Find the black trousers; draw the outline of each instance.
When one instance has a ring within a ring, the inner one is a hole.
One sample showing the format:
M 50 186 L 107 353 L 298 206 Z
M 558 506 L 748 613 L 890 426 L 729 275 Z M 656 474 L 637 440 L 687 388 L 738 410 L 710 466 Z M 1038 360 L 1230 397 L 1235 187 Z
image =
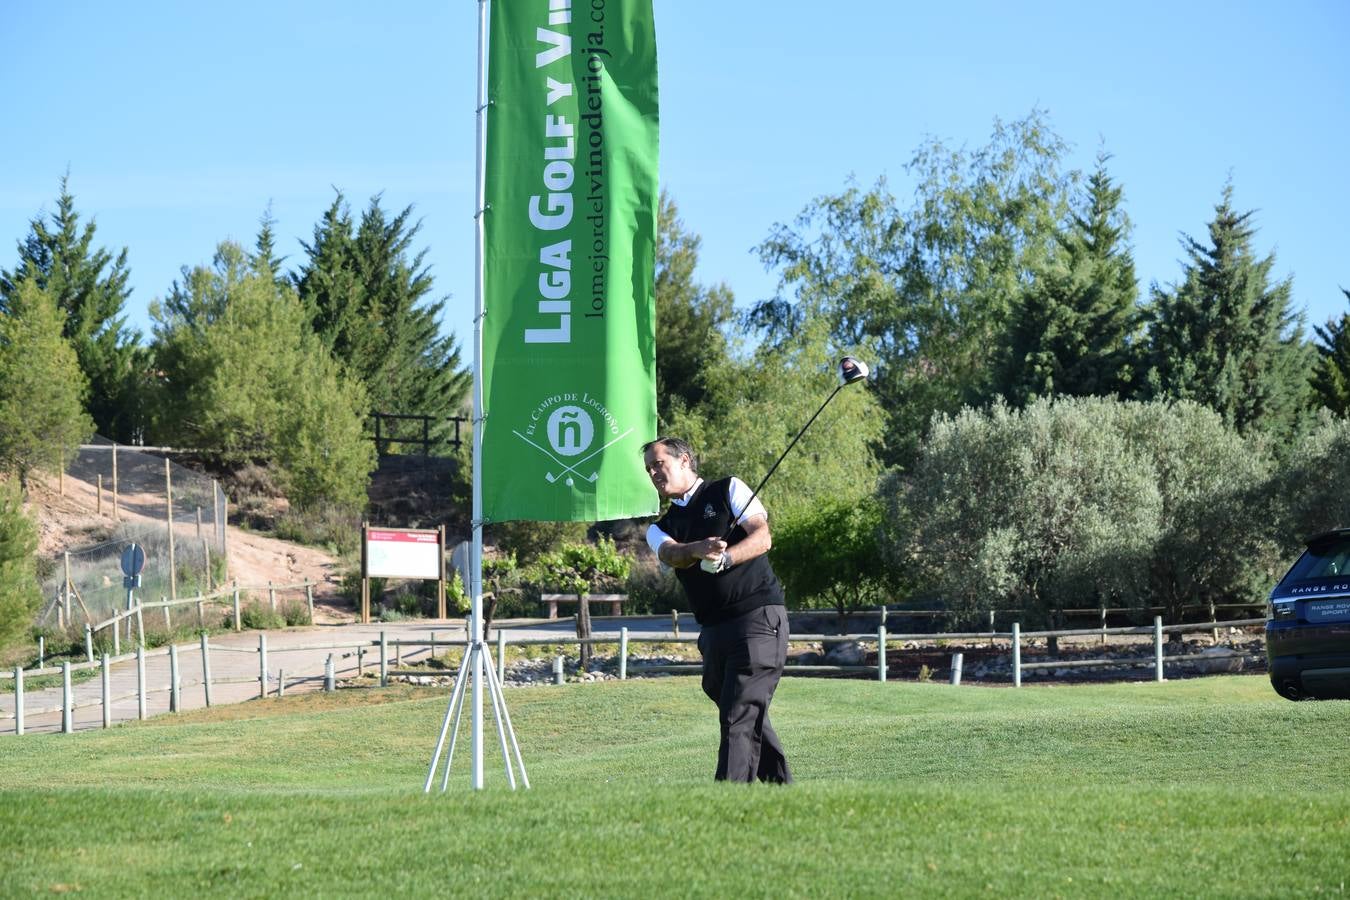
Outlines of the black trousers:
M 788 638 L 788 621 L 784 606 L 768 606 L 753 610 L 733 620 L 703 627 L 698 642 L 703 658 L 702 690 L 718 705 L 721 735 L 715 779 L 728 781 L 790 783 L 792 779 L 782 747 L 769 719 L 768 708 L 784 668 Z

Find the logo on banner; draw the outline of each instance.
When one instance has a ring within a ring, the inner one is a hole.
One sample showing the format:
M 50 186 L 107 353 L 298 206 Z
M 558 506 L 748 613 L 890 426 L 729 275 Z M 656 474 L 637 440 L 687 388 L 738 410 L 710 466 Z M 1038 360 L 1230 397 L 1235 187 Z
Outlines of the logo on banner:
M 530 422 L 521 430 L 512 430 L 515 435 L 545 456 L 551 464 L 544 472 L 546 482 L 573 487 L 578 478 L 593 484 L 599 479 L 598 464 L 591 464 L 599 455 L 633 433 L 633 428 L 622 430 L 616 418 L 599 400 L 584 392 L 552 395 L 539 402 L 530 413 Z M 593 445 L 603 440 L 599 448 Z

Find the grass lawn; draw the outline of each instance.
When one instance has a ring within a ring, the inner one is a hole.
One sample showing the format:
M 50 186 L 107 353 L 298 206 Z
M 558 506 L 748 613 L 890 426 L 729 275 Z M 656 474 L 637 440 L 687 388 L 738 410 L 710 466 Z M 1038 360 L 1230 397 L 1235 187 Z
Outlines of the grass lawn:
M 1301 896 L 1344 893 L 1350 878 L 1350 703 L 1291 703 L 1276 698 L 1263 676 L 1235 676 L 1168 683 L 1011 689 L 795 678 L 782 683 L 773 716 L 799 782 L 791 788 L 711 784 L 716 748 L 716 714 L 692 677 L 517 689 L 506 694 L 534 789 L 509 792 L 493 734 L 486 754 L 488 790 L 470 791 L 465 741 L 457 753 L 448 795 L 420 793 L 449 692 L 401 687 L 260 701 L 89 733 L 0 738 L 0 897 L 78 891 L 97 896 L 382 896 L 749 897 L 960 896 Z

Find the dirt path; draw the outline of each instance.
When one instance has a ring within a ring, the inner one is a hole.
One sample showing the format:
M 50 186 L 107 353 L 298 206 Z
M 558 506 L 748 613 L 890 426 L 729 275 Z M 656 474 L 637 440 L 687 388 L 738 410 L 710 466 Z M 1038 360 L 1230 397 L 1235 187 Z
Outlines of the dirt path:
M 60 490 L 56 478 L 36 479 L 29 492 L 27 508 L 39 524 L 39 553 L 49 558 L 115 537 L 119 525 L 131 523 L 154 523 L 163 528 L 163 497 L 152 495 L 123 494 L 116 521 L 113 517 L 111 495 L 106 493 L 100 510 L 97 486 L 68 476 Z M 242 586 L 261 586 L 269 583 L 290 584 L 308 581 L 315 583 L 315 624 L 341 624 L 355 621 L 354 609 L 341 598 L 341 561 L 320 549 L 296 544 L 227 525 L 228 575 Z

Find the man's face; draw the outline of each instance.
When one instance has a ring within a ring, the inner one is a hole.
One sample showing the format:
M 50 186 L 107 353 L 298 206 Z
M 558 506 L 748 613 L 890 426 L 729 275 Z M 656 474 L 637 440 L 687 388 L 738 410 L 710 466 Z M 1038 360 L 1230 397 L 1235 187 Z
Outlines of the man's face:
M 645 468 L 655 488 L 663 498 L 677 498 L 683 496 L 695 483 L 698 476 L 691 468 L 689 455 L 685 454 L 675 454 L 665 445 L 658 444 L 648 448 L 644 456 Z

